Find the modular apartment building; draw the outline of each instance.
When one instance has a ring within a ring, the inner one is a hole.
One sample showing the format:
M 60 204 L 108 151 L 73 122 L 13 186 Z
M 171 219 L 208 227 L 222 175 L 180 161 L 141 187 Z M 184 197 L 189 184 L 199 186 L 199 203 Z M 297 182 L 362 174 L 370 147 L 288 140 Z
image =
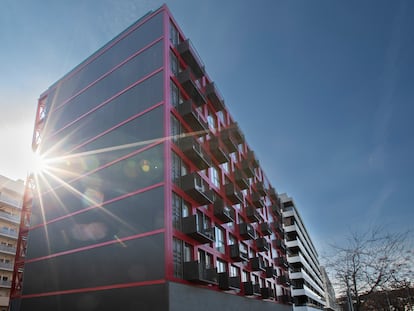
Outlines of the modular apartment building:
M 0 311 L 8 311 L 10 291 L 12 282 L 12 277 L 18 237 L 22 200 L 24 189 L 24 182 L 20 180 L 16 181 L 0 175 Z
M 287 258 L 289 265 L 289 274 L 291 285 L 293 302 L 295 311 L 321 310 L 325 308 L 326 304 L 325 297 L 325 292 L 317 252 L 303 222 L 292 198 L 285 194 L 281 194 L 280 198 L 282 202 L 283 210 L 283 222 L 287 251 Z
M 24 202 L 18 252 L 14 273 L 11 310 L 101 310 L 239 310 L 292 310 L 286 253 L 283 241 L 281 203 L 277 192 L 267 179 L 238 125 L 230 114 L 217 87 L 208 75 L 199 56 L 165 6 L 147 14 L 50 87 L 39 98 L 32 148 L 44 158 L 46 168 L 31 179 L 32 193 Z

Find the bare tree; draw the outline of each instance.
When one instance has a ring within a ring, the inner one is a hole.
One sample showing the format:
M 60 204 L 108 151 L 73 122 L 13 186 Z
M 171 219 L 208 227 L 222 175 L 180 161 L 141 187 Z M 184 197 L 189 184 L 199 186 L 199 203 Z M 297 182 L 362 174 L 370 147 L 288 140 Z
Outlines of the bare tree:
M 332 255 L 325 259 L 327 268 L 343 295 L 348 298 L 348 310 L 362 311 L 365 302 L 372 301 L 369 298 L 379 291 L 386 289 L 390 289 L 395 282 L 399 282 L 405 280 L 412 280 L 412 269 L 410 277 L 401 272 L 408 270 L 405 268 L 411 264 L 405 256 L 408 246 L 407 242 L 409 236 L 409 232 L 399 233 L 390 233 L 386 232 L 381 228 L 378 227 L 374 229 L 370 229 L 363 233 L 351 232 L 346 240 L 345 245 L 332 245 Z

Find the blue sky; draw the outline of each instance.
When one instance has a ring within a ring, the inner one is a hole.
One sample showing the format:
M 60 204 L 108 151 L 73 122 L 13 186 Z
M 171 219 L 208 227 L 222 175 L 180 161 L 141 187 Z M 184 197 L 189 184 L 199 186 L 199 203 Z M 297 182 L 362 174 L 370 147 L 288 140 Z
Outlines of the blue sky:
M 414 1 L 318 1 L 282 1 L 272 0 L 250 1 L 209 1 L 177 0 L 166 2 L 186 35 L 192 40 L 205 64 L 210 77 L 217 83 L 231 113 L 240 126 L 270 180 L 279 192 L 286 192 L 294 198 L 311 235 L 321 253 L 325 244 L 339 240 L 350 230 L 381 224 L 396 230 L 413 229 L 414 210 L 411 196 L 414 192 L 414 121 Z M 0 110 L 0 140 L 2 144 L 0 155 L 0 174 L 16 179 L 26 177 L 25 160 L 29 151 L 37 98 L 51 84 L 148 11 L 159 7 L 163 1 L 125 0 L 55 1 L 3 0 L 0 12 Z

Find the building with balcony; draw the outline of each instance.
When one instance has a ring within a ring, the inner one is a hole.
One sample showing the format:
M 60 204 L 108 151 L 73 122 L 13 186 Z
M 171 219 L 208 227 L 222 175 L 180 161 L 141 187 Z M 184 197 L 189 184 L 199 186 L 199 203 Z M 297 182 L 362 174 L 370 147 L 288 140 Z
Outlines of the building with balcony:
M 23 181 L 15 181 L 0 175 L 0 311 L 4 311 L 8 310 L 9 300 L 16 249 L 18 237 L 22 200 L 24 189 L 24 185 Z
M 324 286 L 325 296 L 325 300 L 326 302 L 324 310 L 331 311 L 337 311 L 341 310 L 341 309 L 338 303 L 337 303 L 335 291 L 333 286 L 330 280 L 325 268 L 322 266 L 320 267 L 321 273 L 321 274 Z
M 281 194 L 280 198 L 282 202 L 283 210 L 283 226 L 284 228 L 287 252 L 287 260 L 289 267 L 289 276 L 291 284 L 293 302 L 295 311 L 324 310 L 326 303 L 324 286 L 317 252 L 302 220 L 293 200 L 285 194 Z
M 35 181 L 32 201 L 27 203 L 32 210 L 23 216 L 31 222 L 24 224 L 19 238 L 23 244 L 14 272 L 11 311 L 59 310 L 157 310 L 161 311 L 212 310 L 216 309 L 245 311 L 256 310 L 288 311 L 292 309 L 286 250 L 283 240 L 281 209 L 279 196 L 265 174 L 224 102 L 223 98 L 189 39 L 185 37 L 166 6 L 147 14 L 51 86 L 39 98 L 32 146 L 45 160 L 47 167 Z

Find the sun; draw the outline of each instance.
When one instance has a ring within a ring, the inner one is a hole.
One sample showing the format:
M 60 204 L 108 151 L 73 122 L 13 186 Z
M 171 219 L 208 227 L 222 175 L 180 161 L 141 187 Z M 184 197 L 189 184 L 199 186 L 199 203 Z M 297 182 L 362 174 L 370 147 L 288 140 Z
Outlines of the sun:
M 46 162 L 45 158 L 38 153 L 36 152 L 32 152 L 28 165 L 29 166 L 28 168 L 29 172 L 33 173 L 34 174 L 40 174 L 45 170 L 46 166 Z

